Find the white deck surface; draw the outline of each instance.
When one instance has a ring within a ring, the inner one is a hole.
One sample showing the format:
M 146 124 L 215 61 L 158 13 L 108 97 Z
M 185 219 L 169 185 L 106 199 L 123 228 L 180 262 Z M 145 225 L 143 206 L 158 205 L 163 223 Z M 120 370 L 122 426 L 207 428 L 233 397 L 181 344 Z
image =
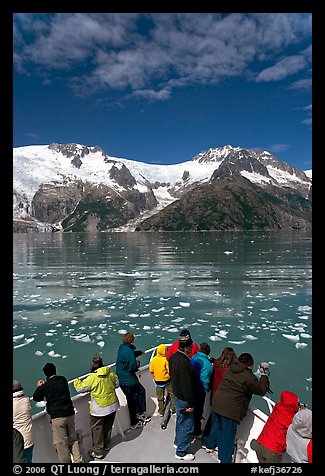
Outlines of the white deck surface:
M 141 428 L 127 431 L 123 437 L 116 435 L 112 438 L 110 450 L 102 460 L 94 459 L 90 461 L 98 462 L 127 463 L 179 463 L 183 464 L 202 463 L 218 463 L 216 457 L 212 454 L 208 454 L 205 450 L 201 448 L 202 440 L 197 439 L 192 443 L 189 452 L 195 454 L 195 459 L 191 462 L 187 462 L 175 459 L 175 453 L 176 449 L 173 446 L 175 434 L 175 428 L 176 416 L 172 415 L 166 430 L 162 430 L 160 426 L 163 418 L 157 416 L 153 416 L 151 421 Z

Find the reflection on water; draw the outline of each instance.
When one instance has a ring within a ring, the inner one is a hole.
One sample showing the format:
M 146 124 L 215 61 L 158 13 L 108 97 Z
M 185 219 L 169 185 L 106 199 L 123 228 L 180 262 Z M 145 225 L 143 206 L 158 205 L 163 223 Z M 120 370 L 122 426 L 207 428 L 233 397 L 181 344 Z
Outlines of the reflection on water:
M 250 352 L 259 360 L 271 361 L 271 376 L 275 399 L 284 388 L 299 393 L 302 400 L 311 405 L 311 236 L 304 233 L 203 232 L 199 233 L 150 233 L 38 234 L 14 235 L 14 377 L 21 379 L 27 392 L 32 393 L 35 383 L 42 376 L 41 367 L 48 361 L 54 361 L 59 372 L 70 378 L 88 371 L 92 354 L 100 352 L 107 363 L 115 360 L 117 348 L 125 331 L 130 330 L 135 333 L 137 348 L 147 348 L 162 342 L 174 342 L 181 327 L 189 327 L 196 342 L 209 341 L 214 357 L 227 345 L 232 345 L 237 353 Z

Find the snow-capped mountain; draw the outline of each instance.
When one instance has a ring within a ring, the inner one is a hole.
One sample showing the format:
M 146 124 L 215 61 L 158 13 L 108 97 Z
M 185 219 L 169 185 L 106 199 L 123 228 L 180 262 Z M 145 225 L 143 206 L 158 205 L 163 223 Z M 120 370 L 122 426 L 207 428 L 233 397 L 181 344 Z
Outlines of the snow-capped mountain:
M 272 187 L 293 191 L 306 199 L 309 195 L 311 187 L 311 178 L 302 171 L 279 160 L 267 151 L 261 152 L 228 145 L 221 148 L 211 148 L 188 161 L 172 165 L 154 165 L 110 156 L 99 147 L 89 147 L 78 144 L 52 144 L 46 145 L 20 147 L 13 150 L 13 214 L 16 221 L 16 231 L 26 228 L 26 223 L 31 220 L 37 222 L 36 229 L 49 229 L 48 224 L 57 229 L 74 229 L 75 224 L 81 221 L 88 226 L 90 221 L 93 228 L 95 216 L 95 229 L 120 229 L 128 223 L 137 221 L 141 218 L 158 212 L 191 190 L 202 184 L 208 184 L 218 179 L 238 173 L 249 182 L 265 189 Z

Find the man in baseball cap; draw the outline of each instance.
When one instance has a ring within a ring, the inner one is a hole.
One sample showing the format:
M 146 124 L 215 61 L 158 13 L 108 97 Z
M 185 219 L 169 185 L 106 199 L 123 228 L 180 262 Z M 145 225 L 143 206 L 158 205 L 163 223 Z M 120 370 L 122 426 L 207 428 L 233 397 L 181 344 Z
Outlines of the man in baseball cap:
M 166 356 L 167 360 L 178 350 L 179 346 L 183 347 L 183 349 L 186 343 L 189 348 L 192 344 L 192 348 L 189 357 L 192 358 L 194 354 L 196 354 L 199 350 L 199 346 L 192 340 L 190 332 L 188 329 L 184 329 L 180 332 L 178 340 L 175 342 L 170 346 Z

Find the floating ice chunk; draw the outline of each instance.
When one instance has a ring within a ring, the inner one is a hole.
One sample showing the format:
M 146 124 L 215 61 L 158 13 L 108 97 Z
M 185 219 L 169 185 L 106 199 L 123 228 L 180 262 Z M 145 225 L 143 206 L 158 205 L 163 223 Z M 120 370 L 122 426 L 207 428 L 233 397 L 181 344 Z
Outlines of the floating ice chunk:
M 35 355 L 40 356 L 42 356 L 44 353 L 40 351 L 36 351 L 35 354 Z
M 209 339 L 212 341 L 219 341 L 223 340 L 219 337 L 214 335 L 215 336 L 209 336 Z
M 54 344 L 50 342 L 48 342 L 47 341 L 46 346 L 50 347 L 54 346 Z
M 300 338 L 299 335 L 283 334 L 282 334 L 284 337 L 295 342 L 299 341 Z
M 179 305 L 182 307 L 190 307 L 190 303 L 188 302 L 179 302 Z
M 76 320 L 71 320 L 70 324 L 72 325 L 77 324 L 78 321 Z
M 106 344 L 105 343 L 104 341 L 101 341 L 97 342 L 97 345 L 101 347 L 102 347 Z
M 312 311 L 312 307 L 311 307 L 307 305 L 308 306 L 300 306 L 298 307 L 298 311 L 306 312 L 310 312 Z
M 135 313 L 130 313 L 132 314 L 128 314 L 128 317 L 132 317 L 131 318 L 135 317 L 139 317 L 139 315 Z
M 176 328 L 168 328 L 170 329 L 165 329 L 169 332 L 175 333 L 178 332 L 178 329 Z
M 278 310 L 278 308 L 274 307 L 273 307 L 268 310 L 271 311 L 277 312 Z
M 152 328 L 149 326 L 145 326 L 144 325 L 143 330 L 149 330 Z
M 300 337 L 305 338 L 312 338 L 312 335 L 311 335 L 307 333 L 304 333 L 304 332 L 300 334 Z
M 229 331 L 224 330 L 220 330 L 218 333 L 218 335 L 222 337 L 226 337 L 229 332 Z
M 13 340 L 15 341 L 23 338 L 24 336 L 24 334 L 19 334 L 21 335 L 13 336 Z
M 55 351 L 50 351 L 49 353 L 48 351 L 48 355 L 51 357 L 56 357 L 54 358 L 59 357 L 62 355 L 58 353 L 53 352 Z
M 299 349 L 299 348 L 303 348 L 307 347 L 307 343 L 303 343 L 297 342 L 295 345 L 295 347 Z
M 53 336 L 53 333 L 49 332 L 45 332 L 45 335 L 48 336 Z
M 123 329 L 118 330 L 118 333 L 121 334 L 126 334 L 127 332 L 127 330 Z
M 15 349 L 25 346 L 34 341 L 34 338 L 28 338 L 30 339 L 25 339 L 25 342 L 21 344 L 17 345 L 13 347 Z
M 150 315 L 150 313 L 143 313 L 145 314 L 140 314 L 139 318 L 140 317 L 149 317 Z
M 243 337 L 248 340 L 257 340 L 258 338 L 252 335 L 248 334 L 246 335 L 243 336 Z
M 241 341 L 229 341 L 229 343 L 235 344 L 239 345 L 244 343 L 247 341 L 245 340 Z
M 224 254 L 229 255 L 229 254 L 233 254 L 233 251 L 228 251 L 227 249 L 224 253 Z
M 80 338 L 77 339 L 79 343 L 80 342 L 92 342 L 92 341 L 88 335 L 87 336 Z
M 100 324 L 97 326 L 101 329 L 106 327 L 108 325 L 106 324 Z
M 298 316 L 298 318 L 303 320 L 307 320 L 311 317 L 309 316 Z

